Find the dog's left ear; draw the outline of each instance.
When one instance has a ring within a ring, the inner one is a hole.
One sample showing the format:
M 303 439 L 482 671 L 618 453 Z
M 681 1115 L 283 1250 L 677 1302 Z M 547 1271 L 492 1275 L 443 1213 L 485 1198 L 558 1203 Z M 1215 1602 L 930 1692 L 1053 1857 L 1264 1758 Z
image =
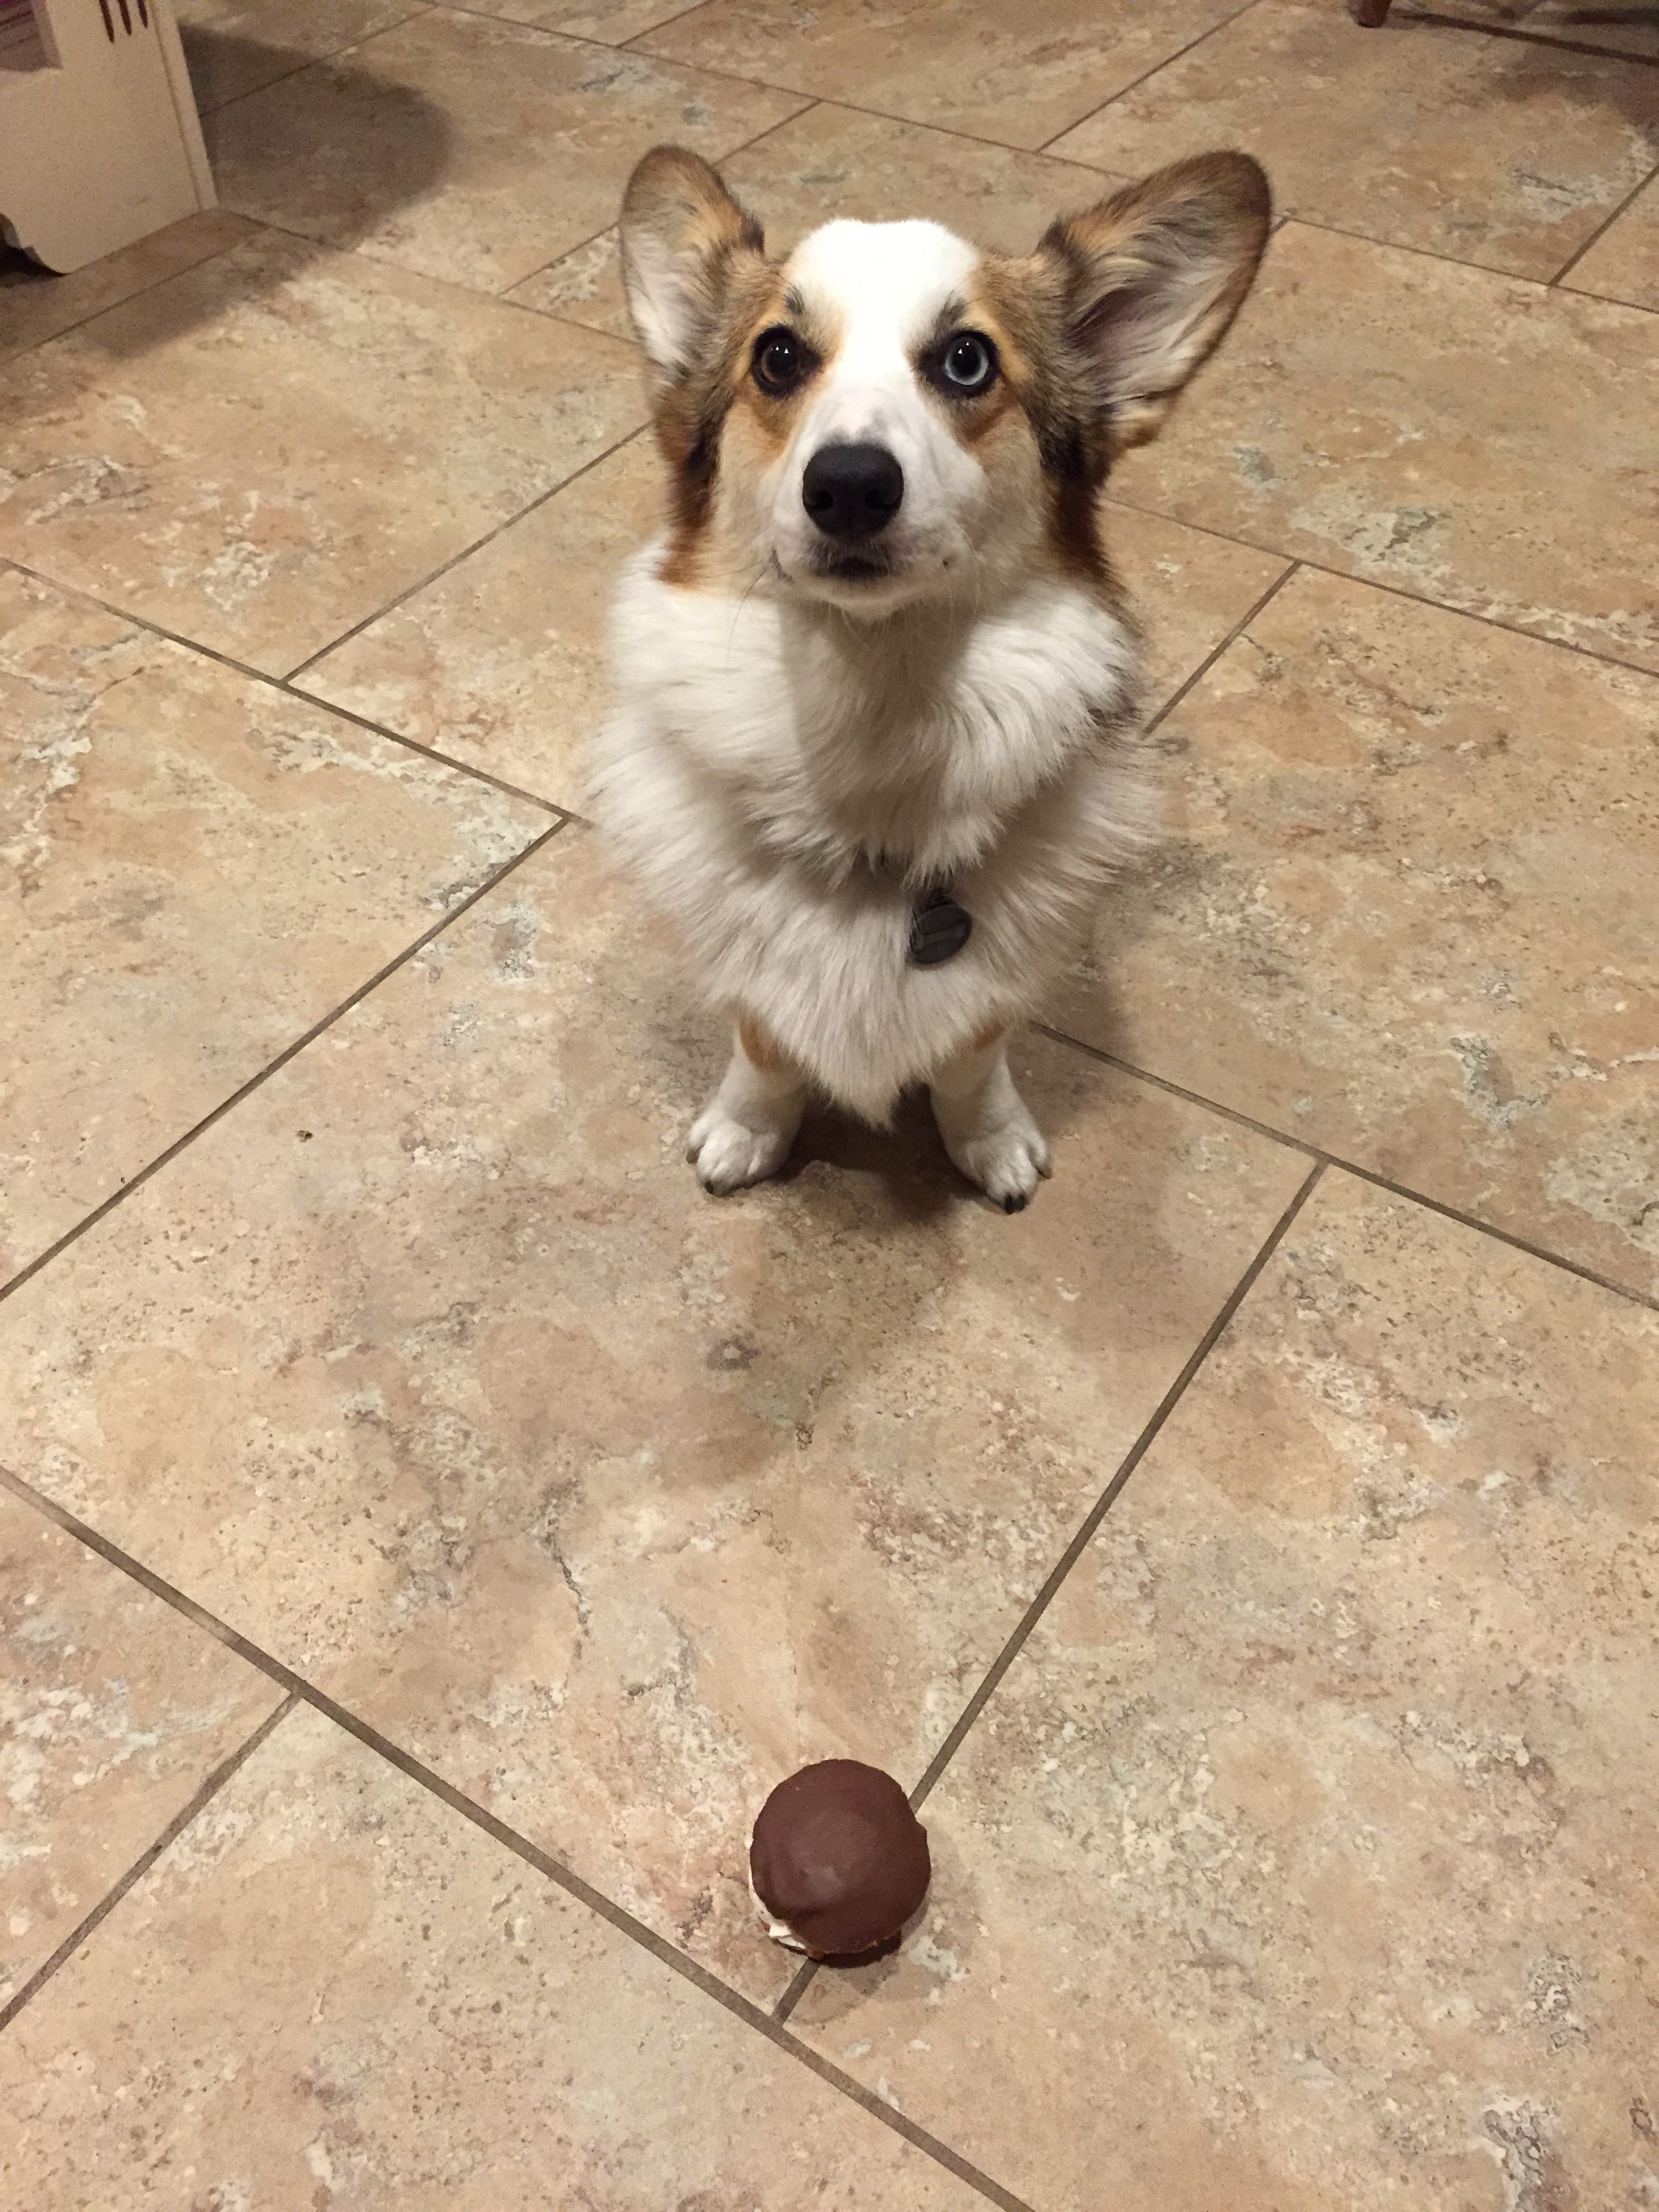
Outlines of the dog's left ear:
M 622 272 L 631 319 L 649 360 L 668 378 L 678 377 L 693 363 L 718 324 L 736 267 L 746 257 L 758 261 L 765 249 L 761 225 L 729 194 L 716 171 L 702 157 L 684 148 L 664 145 L 645 155 L 634 171 L 624 195 L 620 229 Z
M 1140 444 L 1156 434 L 1175 398 L 1224 334 L 1250 288 L 1267 238 L 1272 210 L 1268 181 L 1259 163 L 1241 152 L 1218 152 L 1176 162 L 1080 214 L 1055 221 L 1038 246 L 1036 258 L 1059 280 L 1070 340 L 1081 356 L 1097 409 L 1109 420 L 1117 447 Z

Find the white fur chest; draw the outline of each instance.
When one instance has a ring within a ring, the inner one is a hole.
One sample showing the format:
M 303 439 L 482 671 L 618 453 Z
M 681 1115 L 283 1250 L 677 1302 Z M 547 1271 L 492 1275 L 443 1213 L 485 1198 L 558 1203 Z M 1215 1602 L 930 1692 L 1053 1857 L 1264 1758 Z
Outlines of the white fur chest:
M 672 751 L 684 773 L 735 810 L 761 852 L 836 881 L 883 855 L 913 884 L 945 878 L 982 860 L 1003 827 L 1105 725 L 1120 723 L 1132 705 L 1136 642 L 1123 623 L 1085 591 L 1053 582 L 1033 584 L 984 613 L 926 606 L 875 624 L 754 594 L 738 601 L 673 589 L 656 579 L 660 549 L 651 547 L 629 567 L 618 596 L 613 649 L 622 708 L 640 741 Z
M 654 547 L 630 566 L 619 595 L 614 636 L 618 707 L 593 745 L 594 805 L 603 828 L 652 901 L 677 926 L 709 998 L 757 1016 L 799 1065 L 854 1109 L 880 1120 L 900 1090 L 990 1023 L 1019 1018 L 1071 956 L 1105 876 L 1139 838 L 1144 809 L 1123 739 L 1133 720 L 1134 641 L 1127 627 L 1081 591 L 1036 584 L 994 612 L 856 624 L 831 610 L 801 611 L 754 596 L 740 603 L 664 587 Z M 908 933 L 920 889 L 947 880 L 974 920 L 967 948 L 941 968 L 910 964 Z

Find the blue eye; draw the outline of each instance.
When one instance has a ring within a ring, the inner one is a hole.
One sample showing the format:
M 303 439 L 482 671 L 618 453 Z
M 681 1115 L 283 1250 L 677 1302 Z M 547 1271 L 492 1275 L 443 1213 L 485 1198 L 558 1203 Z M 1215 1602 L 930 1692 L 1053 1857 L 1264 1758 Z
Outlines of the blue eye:
M 939 380 L 946 390 L 963 396 L 975 396 L 988 388 L 997 374 L 997 353 L 992 340 L 980 333 L 969 331 L 957 333 L 947 342 L 939 358 Z

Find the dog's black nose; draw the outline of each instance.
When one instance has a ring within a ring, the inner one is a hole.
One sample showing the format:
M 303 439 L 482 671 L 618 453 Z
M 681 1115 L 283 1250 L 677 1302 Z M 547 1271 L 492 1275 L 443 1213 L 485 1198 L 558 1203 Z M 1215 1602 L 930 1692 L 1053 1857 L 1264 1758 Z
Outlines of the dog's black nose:
M 897 512 L 903 498 L 904 474 L 896 458 L 884 447 L 869 442 L 825 445 L 812 456 L 803 474 L 802 495 L 805 509 L 820 531 L 836 538 L 869 537 L 884 529 Z

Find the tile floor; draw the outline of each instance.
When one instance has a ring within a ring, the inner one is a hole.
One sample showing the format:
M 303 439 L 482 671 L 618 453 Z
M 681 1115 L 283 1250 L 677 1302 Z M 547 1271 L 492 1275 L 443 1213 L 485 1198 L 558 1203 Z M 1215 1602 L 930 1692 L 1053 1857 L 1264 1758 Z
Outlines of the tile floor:
M 9 2210 L 836 2212 L 1633 2212 L 1659 2204 L 1659 21 L 1651 8 L 1480 0 L 1359 33 L 1335 0 L 190 0 L 182 9 L 223 205 L 68 279 L 0 273 L 0 729 L 8 880 L 0 1122 L 0 2199 Z M 1169 433 L 1113 482 L 1109 533 L 1147 623 L 1175 819 L 1021 1057 L 1059 1155 L 1057 1181 L 1011 1221 L 959 1187 L 918 1115 L 886 1139 L 817 1117 L 787 1180 L 715 1205 L 684 1170 L 678 1139 L 722 1051 L 580 822 L 579 743 L 601 706 L 605 582 L 655 496 L 609 224 L 632 159 L 666 134 L 719 156 L 781 240 L 833 213 L 938 215 L 1002 247 L 1139 170 L 1213 142 L 1261 152 L 1287 217 L 1237 332 Z M 857 1971 L 792 1973 L 744 1894 L 746 1823 L 772 1782 L 832 1752 L 876 1759 L 925 1796 L 938 1873 L 927 1917 L 898 1954 Z

